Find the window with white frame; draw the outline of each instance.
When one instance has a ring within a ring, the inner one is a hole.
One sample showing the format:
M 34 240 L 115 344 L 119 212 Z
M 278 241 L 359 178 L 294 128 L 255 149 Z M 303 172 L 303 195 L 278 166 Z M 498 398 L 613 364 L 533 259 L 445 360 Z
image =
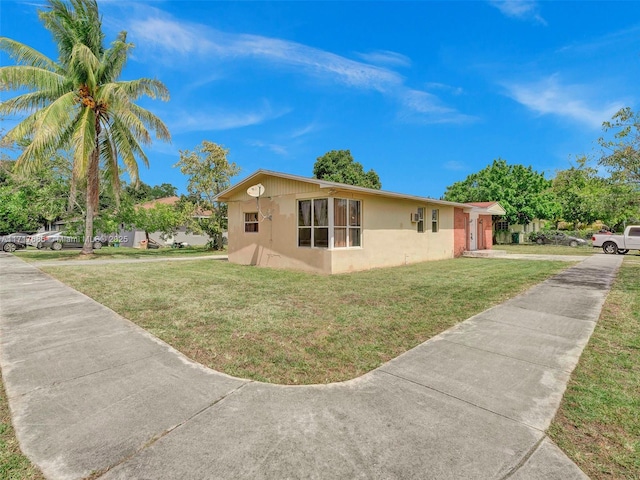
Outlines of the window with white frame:
M 259 229 L 258 212 L 244 212 L 244 229 L 245 233 L 258 233 Z
M 298 200 L 298 247 L 332 248 L 361 247 L 361 202 L 357 200 L 334 198 L 321 198 L 321 199 Z
M 333 209 L 333 244 L 334 248 L 357 247 L 361 246 L 361 224 L 360 201 L 356 200 L 334 198 L 333 201 L 334 208 Z
M 304 247 L 311 247 L 328 248 L 329 239 L 328 198 L 322 199 L 301 200 L 298 204 L 298 245 Z
M 437 233 L 439 230 L 439 209 L 432 209 L 431 229 L 433 233 Z
M 418 213 L 417 230 L 418 233 L 424 233 L 425 231 L 424 224 L 425 208 L 420 206 L 417 210 Z

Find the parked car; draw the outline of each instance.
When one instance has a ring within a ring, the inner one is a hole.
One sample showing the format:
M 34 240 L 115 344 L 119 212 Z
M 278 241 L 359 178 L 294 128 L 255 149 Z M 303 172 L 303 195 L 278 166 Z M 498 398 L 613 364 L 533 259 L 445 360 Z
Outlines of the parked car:
M 27 247 L 28 239 L 31 235 L 30 233 L 22 232 L 16 232 L 0 237 L 0 250 L 7 252 L 14 252 L 19 249 L 23 249 Z
M 627 227 L 622 235 L 602 234 L 595 234 L 592 238 L 592 244 L 594 248 L 602 248 L 605 253 L 610 254 L 625 254 L 629 252 L 629 250 L 640 250 L 640 225 L 631 225 Z
M 38 248 L 49 248 L 53 250 L 60 250 L 64 248 L 82 248 L 84 244 L 82 237 L 65 235 L 63 232 L 50 232 L 47 234 L 42 236 L 42 242 L 38 242 Z M 102 248 L 103 244 L 100 240 L 93 240 L 93 248 L 98 249 Z
M 29 244 L 31 244 L 37 248 L 40 249 L 44 246 L 43 245 L 44 238 L 50 235 L 55 234 L 60 232 L 56 231 L 47 231 L 38 233 L 32 235 L 32 237 L 33 242 Z
M 580 245 L 586 245 L 586 240 L 576 237 L 567 235 L 561 232 L 555 233 L 543 233 L 539 234 L 535 240 L 536 244 L 540 244 L 567 245 L 572 247 L 576 247 Z

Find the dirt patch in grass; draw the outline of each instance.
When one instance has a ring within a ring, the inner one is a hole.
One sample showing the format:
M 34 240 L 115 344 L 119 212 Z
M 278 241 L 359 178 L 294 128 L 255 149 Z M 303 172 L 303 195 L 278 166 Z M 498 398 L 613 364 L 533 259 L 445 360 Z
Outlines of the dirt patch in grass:
M 48 266 L 45 270 L 141 326 L 198 362 L 231 375 L 279 384 L 309 384 L 342 381 L 362 375 L 457 323 L 525 290 L 568 266 L 557 262 L 468 259 L 463 258 L 345 275 L 327 276 L 235 265 L 224 262 L 149 263 L 138 265 L 100 265 L 57 268 Z
M 560 408 L 549 430 L 549 435 L 592 479 L 640 479 L 640 281 L 640 263 L 630 259 L 625 259 L 616 281 L 608 297 L 595 330 L 570 380 Z

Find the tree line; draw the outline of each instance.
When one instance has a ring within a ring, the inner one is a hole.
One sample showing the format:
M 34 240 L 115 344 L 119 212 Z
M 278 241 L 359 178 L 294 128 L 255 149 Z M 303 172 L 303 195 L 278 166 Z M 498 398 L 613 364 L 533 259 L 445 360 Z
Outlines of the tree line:
M 98 196 L 99 200 L 93 216 L 93 233 L 116 234 L 122 229 L 137 229 L 145 231 L 148 240 L 149 233 L 160 232 L 167 236 L 174 234 L 182 226 L 188 231 L 209 236 L 211 248 L 222 248 L 222 234 L 226 229 L 226 206 L 213 200 L 216 194 L 229 187 L 231 178 L 239 173 L 239 167 L 227 159 L 228 149 L 207 140 L 192 150 L 179 151 L 179 160 L 175 166 L 188 177 L 187 195 L 177 196 L 177 188 L 168 182 L 152 186 L 140 181 L 127 183 L 123 178 L 119 180 L 120 189 L 116 195 L 113 184 L 102 180 Z M 86 213 L 84 209 L 86 190 L 81 188 L 73 192 L 73 161 L 68 154 L 57 153 L 48 160 L 42 160 L 36 169 L 24 172 L 16 161 L 5 156 L 0 162 L 0 234 L 21 231 L 31 232 L 43 228 L 50 229 L 55 221 L 64 220 L 66 231 L 80 234 Z M 178 197 L 175 202 L 170 204 L 152 201 L 169 197 Z M 103 170 L 101 176 L 107 175 Z
M 526 224 L 535 219 L 549 220 L 557 225 L 561 221 L 572 224 L 574 229 L 579 229 L 599 221 L 613 229 L 619 229 L 627 223 L 640 223 L 640 117 L 629 108 L 623 108 L 613 116 L 612 120 L 603 123 L 604 135 L 597 140 L 602 150 L 595 156 L 579 156 L 570 168 L 557 171 L 554 178 L 548 180 L 542 173 L 521 165 L 512 165 L 499 158 L 480 171 L 470 175 L 464 180 L 447 187 L 443 199 L 452 201 L 467 202 L 499 201 L 506 211 L 504 219 L 510 224 Z

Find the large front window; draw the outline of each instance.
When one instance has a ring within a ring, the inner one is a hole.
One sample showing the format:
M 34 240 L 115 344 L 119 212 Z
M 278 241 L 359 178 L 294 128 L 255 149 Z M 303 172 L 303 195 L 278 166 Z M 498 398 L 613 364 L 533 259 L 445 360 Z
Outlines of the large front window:
M 356 200 L 333 198 L 318 199 L 300 200 L 298 204 L 298 246 L 303 247 L 333 248 L 361 247 L 361 202 Z

